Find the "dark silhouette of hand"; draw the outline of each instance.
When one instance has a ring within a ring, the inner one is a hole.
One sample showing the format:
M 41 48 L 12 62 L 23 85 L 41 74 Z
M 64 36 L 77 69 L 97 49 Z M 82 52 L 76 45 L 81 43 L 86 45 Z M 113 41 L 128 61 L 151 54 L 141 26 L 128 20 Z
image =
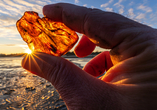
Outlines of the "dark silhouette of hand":
M 149 110 L 157 110 L 157 42 L 157 30 L 129 19 L 125 17 L 115 13 L 111 12 L 105 12 L 98 9 L 93 9 L 77 6 L 70 4 L 61 3 L 57 4 L 48 5 L 43 8 L 43 12 L 46 17 L 50 18 L 55 21 L 59 21 L 65 23 L 68 27 L 77 32 L 84 34 L 81 40 L 75 49 L 75 54 L 79 57 L 83 57 L 89 55 L 94 49 L 96 45 L 103 48 L 107 49 L 111 49 L 110 52 L 103 52 L 91 60 L 82 70 L 76 66 L 72 63 L 61 57 L 52 56 L 47 54 L 41 53 L 36 53 L 32 55 L 34 57 L 27 56 L 23 59 L 22 66 L 29 71 L 37 75 L 46 79 L 51 82 L 58 91 L 61 96 L 65 102 L 69 110 Z M 107 71 L 106 74 L 99 79 L 96 77 L 104 73 L 104 71 Z

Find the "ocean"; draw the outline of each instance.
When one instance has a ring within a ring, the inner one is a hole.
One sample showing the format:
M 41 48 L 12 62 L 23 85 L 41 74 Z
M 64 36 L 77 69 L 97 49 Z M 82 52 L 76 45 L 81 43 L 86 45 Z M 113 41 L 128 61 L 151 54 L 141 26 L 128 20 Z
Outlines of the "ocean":
M 9 109 L 10 110 L 50 110 L 48 109 L 55 110 L 67 110 L 66 106 L 64 102 L 56 90 L 51 83 L 47 81 L 44 79 L 32 74 L 25 70 L 21 67 L 21 63 L 22 57 L 0 57 L 0 109 L 3 110 Z M 92 59 L 90 58 L 66 58 L 81 68 L 90 60 Z

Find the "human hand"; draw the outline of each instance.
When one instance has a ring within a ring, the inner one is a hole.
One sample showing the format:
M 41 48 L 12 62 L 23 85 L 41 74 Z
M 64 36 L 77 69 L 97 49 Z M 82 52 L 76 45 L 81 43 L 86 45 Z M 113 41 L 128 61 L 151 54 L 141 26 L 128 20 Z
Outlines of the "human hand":
M 41 53 L 37 53 L 33 55 L 34 57 L 27 56 L 23 59 L 22 66 L 29 71 L 50 81 L 58 91 L 61 96 L 70 110 L 103 110 L 101 109 L 110 110 L 156 110 L 157 108 L 157 47 L 156 45 L 157 41 L 156 37 L 157 31 L 154 29 L 145 25 L 141 24 L 115 13 L 110 12 L 106 12 L 96 9 L 90 9 L 69 4 L 60 3 L 58 4 L 48 5 L 43 8 L 43 14 L 53 20 L 62 22 L 66 25 L 72 29 L 85 35 L 76 48 L 75 52 L 77 56 L 82 57 L 90 54 L 93 50 L 96 45 L 107 49 L 111 49 L 110 54 L 107 52 L 103 52 L 90 61 L 84 68 L 84 71 L 79 68 L 70 62 L 61 57 L 52 56 L 47 54 Z M 106 69 L 107 73 L 101 78 L 101 80 L 95 77 L 101 75 Z M 88 41 L 89 45 L 84 46 Z M 93 43 L 89 42 L 92 41 Z

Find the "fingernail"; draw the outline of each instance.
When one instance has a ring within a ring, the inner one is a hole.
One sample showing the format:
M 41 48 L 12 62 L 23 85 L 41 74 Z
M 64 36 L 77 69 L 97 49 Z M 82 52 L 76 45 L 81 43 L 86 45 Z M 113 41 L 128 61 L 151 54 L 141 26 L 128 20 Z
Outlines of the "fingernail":
M 48 18 L 52 19 L 53 21 L 57 21 L 62 22 L 62 7 L 58 4 L 51 4 L 49 5 L 45 5 L 43 8 L 43 15 Z
M 43 8 L 43 14 L 46 18 L 46 15 L 48 15 L 48 5 L 45 5 Z

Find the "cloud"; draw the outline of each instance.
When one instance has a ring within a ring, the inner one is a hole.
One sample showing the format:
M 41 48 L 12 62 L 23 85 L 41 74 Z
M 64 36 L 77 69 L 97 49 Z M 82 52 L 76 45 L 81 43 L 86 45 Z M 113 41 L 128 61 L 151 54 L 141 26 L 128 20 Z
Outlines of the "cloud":
M 18 44 L 18 46 L 26 48 L 27 47 L 29 46 L 26 44 Z
M 1 14 L 10 15 L 10 13 L 2 10 L 0 10 L 0 16 Z
M 0 7 L 1 13 L 3 10 L 3 14 L 5 11 L 6 15 L 8 12 L 8 15 L 12 15 L 13 11 L 15 13 L 13 14 L 18 14 L 19 12 L 19 10 L 17 8 L 10 6 L 6 4 L 4 4 L 6 3 L 1 1 L 0 3 L 1 9 Z
M 85 7 L 87 7 L 87 4 L 82 5 Z
M 113 12 L 113 8 L 106 7 L 105 10 L 111 12 Z
M 55 3 L 53 2 L 50 0 L 51 1 L 45 0 L 46 1 L 36 0 L 30 0 L 35 3 L 32 4 L 42 5 L 41 6 L 51 3 L 49 4 Z M 62 1 L 60 0 L 56 1 L 58 2 Z
M 103 4 L 102 3 L 100 7 L 106 7 L 113 2 L 113 0 L 109 0 L 107 3 Z
M 75 4 L 79 3 L 79 0 L 75 0 Z
M 26 11 L 35 11 L 39 13 L 39 15 L 42 15 L 42 8 L 45 4 L 52 3 L 51 0 L 41 0 L 43 1 L 37 0 L 31 0 L 31 3 L 30 1 L 18 0 L 0 0 L 0 8 L 1 6 L 0 11 L 0 37 L 4 37 L 8 38 L 15 37 L 19 37 L 19 34 L 16 28 L 16 24 L 17 20 L 21 18 L 21 17 L 24 13 Z M 14 40 L 20 40 L 18 39 L 11 39 Z
M 134 11 L 133 8 L 130 8 L 128 11 L 128 15 L 130 18 L 134 18 L 135 16 L 134 12 L 132 11 Z
M 0 31 L 1 35 L 0 33 L 0 38 L 2 37 L 5 38 L 3 37 L 7 38 L 18 37 L 19 35 L 18 31 L 17 30 L 15 25 L 11 25 L 13 26 L 10 25 L 8 26 L 0 26 Z
M 34 4 L 32 4 L 23 0 L 14 0 L 14 2 L 15 2 L 22 5 L 27 6 L 32 6 L 33 8 Z
M 119 9 L 119 14 L 123 14 L 124 12 L 124 7 Z
M 145 14 L 143 13 L 139 13 L 137 17 L 136 15 L 136 19 L 141 20 L 141 19 L 145 19 Z
M 17 4 L 21 4 L 20 5 L 24 7 L 22 8 L 20 8 L 20 13 L 23 15 L 24 12 L 27 11 L 35 11 L 39 13 L 41 16 L 42 14 L 42 7 L 46 4 L 48 4 L 46 2 L 42 2 L 37 0 L 38 1 L 34 1 L 34 3 L 30 3 L 26 1 L 22 0 L 15 0 L 13 1 Z M 19 8 L 18 6 L 17 8 Z M 42 3 L 43 3 L 43 4 L 42 5 Z
M 96 7 L 92 6 L 90 7 L 93 9 Z
M 9 16 L 15 16 L 19 15 L 17 16 L 24 15 L 22 14 L 26 11 L 35 11 L 39 13 L 41 16 L 42 14 L 42 7 L 47 4 L 53 3 L 55 3 L 50 0 L 46 0 L 48 1 L 44 0 L 40 1 L 42 0 L 32 0 L 29 2 L 30 1 L 18 0 L 1 0 L 0 5 L 1 6 L 0 11 L 0 15 L 3 14 L 5 14 Z
M 8 38 L 11 40 L 18 41 L 22 41 L 22 37 L 21 39 L 17 38 Z
M 23 6 L 15 3 L 13 1 L 9 0 L 6 0 L 4 1 L 7 5 L 18 8 L 20 9 L 24 7 Z
M 0 44 L 0 46 L 9 46 L 13 47 L 11 46 L 18 47 L 25 47 L 23 48 L 28 47 L 27 44 Z
M 150 20 L 157 23 L 157 12 L 155 13 L 150 14 L 149 18 L 152 19 Z
M 0 46 L 17 46 L 17 44 L 0 44 Z
M 121 6 L 121 2 L 124 0 L 119 0 L 118 2 L 113 5 L 115 6 L 119 6 L 117 7 Z
M 147 13 L 152 12 L 152 8 L 151 8 L 147 6 L 141 5 L 136 8 L 143 11 L 145 11 Z
M 118 9 L 119 7 L 119 14 L 123 14 L 124 12 L 124 6 L 120 3 L 124 0 L 119 0 L 118 2 L 113 5 L 116 6 Z
M 129 6 L 131 6 L 135 3 L 133 1 L 129 3 Z
M 0 27 L 3 27 L 11 25 L 15 25 L 16 21 L 20 18 L 16 16 L 17 17 L 12 16 L 2 15 L 0 17 Z
M 0 51 L 1 49 L 0 53 L 8 54 L 15 53 L 23 53 L 27 48 L 28 50 L 28 48 L 27 44 L 0 44 Z

